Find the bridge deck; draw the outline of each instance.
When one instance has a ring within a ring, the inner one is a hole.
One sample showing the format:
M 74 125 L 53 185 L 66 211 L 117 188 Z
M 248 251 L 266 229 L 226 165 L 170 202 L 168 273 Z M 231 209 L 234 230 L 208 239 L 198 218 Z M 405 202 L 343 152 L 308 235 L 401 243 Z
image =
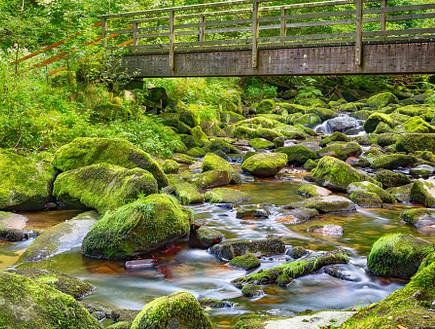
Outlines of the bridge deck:
M 108 15 L 102 16 L 102 37 L 104 46 L 113 50 L 104 40 L 116 35 L 129 45 L 124 64 L 130 73 L 140 77 L 232 76 L 293 75 L 435 73 L 435 4 L 433 0 L 417 1 L 415 5 L 389 6 L 388 0 L 338 0 L 287 4 L 283 1 L 257 0 L 236 0 L 231 1 Z M 107 28 L 109 19 L 112 26 L 125 26 L 131 24 L 130 28 Z

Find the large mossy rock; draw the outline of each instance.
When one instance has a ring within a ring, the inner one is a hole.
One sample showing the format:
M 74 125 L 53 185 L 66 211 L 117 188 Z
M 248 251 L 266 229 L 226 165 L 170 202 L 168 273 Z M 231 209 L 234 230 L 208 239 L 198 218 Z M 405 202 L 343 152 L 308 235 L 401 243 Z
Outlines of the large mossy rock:
M 419 230 L 426 231 L 435 231 L 435 209 L 419 208 L 414 209 L 410 209 L 405 211 L 400 214 L 400 218 L 406 222 L 417 227 Z
M 81 246 L 84 238 L 91 228 L 100 218 L 95 211 L 88 211 L 90 212 L 85 212 L 67 221 L 58 224 L 41 233 L 26 250 L 23 255 L 24 262 L 37 262 Z
M 242 170 L 250 173 L 255 176 L 260 177 L 272 177 L 276 175 L 287 163 L 287 155 L 282 153 L 261 153 L 253 156 L 244 161 L 242 165 Z
M 31 238 L 37 234 L 32 230 L 25 230 L 26 224 L 28 218 L 22 215 L 17 214 L 10 212 L 0 212 L 0 239 L 3 240 L 15 242 Z
M 386 192 L 391 194 L 398 202 L 409 202 L 410 200 L 410 195 L 411 189 L 413 184 L 411 183 L 409 184 L 397 187 L 393 187 L 386 189 Z
M 341 132 L 337 131 L 333 133 L 334 134 L 323 136 L 319 144 L 320 147 L 323 147 L 332 142 L 335 141 L 350 142 L 350 137 L 349 137 Z
M 376 275 L 382 276 L 399 277 L 397 278 L 410 279 L 417 271 L 421 262 L 427 255 L 435 250 L 434 245 L 426 240 L 406 234 L 398 233 L 396 234 L 385 235 L 375 242 L 370 253 L 367 261 L 367 265 L 370 272 Z
M 222 169 L 227 171 L 231 178 L 231 179 L 230 183 L 235 184 L 241 184 L 242 180 L 240 175 L 227 161 L 216 155 L 212 153 L 207 153 L 203 160 L 202 166 L 202 170 L 205 172 L 217 169 Z
M 180 182 L 182 183 L 178 183 L 174 184 L 173 189 L 174 187 L 175 194 L 180 202 L 184 205 L 195 204 L 203 203 L 204 201 L 204 197 L 198 190 L 196 186 L 186 182 Z
M 332 156 L 337 158 L 341 160 L 345 160 L 349 157 L 359 157 L 362 153 L 362 149 L 360 145 L 356 143 L 352 142 L 338 142 L 334 143 L 331 143 L 322 149 L 317 151 L 317 154 L 322 157 L 327 156 Z
M 216 256 L 218 259 L 226 261 L 232 260 L 233 258 L 244 255 L 250 253 L 262 255 L 266 256 L 279 255 L 284 254 L 285 250 L 285 243 L 281 240 L 277 238 L 267 238 L 269 239 L 252 240 L 232 241 L 221 243 L 212 247 L 210 250 L 210 253 Z
M 207 146 L 207 148 L 210 152 L 215 153 L 219 152 L 220 151 L 226 154 L 240 154 L 241 152 L 238 148 L 227 142 L 223 140 L 217 139 L 212 140 Z
M 0 272 L 0 299 L 1 303 L 0 316 L 0 328 L 15 329 L 32 329 L 36 328 L 53 329 L 67 328 L 88 329 L 101 328 L 97 320 L 88 313 L 82 305 L 71 296 L 63 293 L 45 284 L 41 284 L 27 277 L 7 272 Z
M 377 110 L 378 110 L 390 104 L 398 104 L 399 102 L 396 96 L 390 92 L 385 92 L 383 93 L 377 94 L 369 98 L 368 97 L 367 103 L 369 106 Z
M 101 163 L 108 163 L 130 169 L 137 167 L 147 170 L 154 176 L 157 181 L 160 188 L 168 185 L 167 177 L 157 162 L 154 161 L 149 155 L 138 148 L 128 141 L 121 139 L 95 138 L 89 138 L 81 137 L 75 139 L 70 143 L 63 146 L 55 153 L 53 165 L 62 171 L 67 171 L 94 164 Z
M 314 160 L 317 159 L 317 154 L 313 151 L 302 145 L 292 145 L 294 146 L 289 146 L 281 147 L 276 150 L 276 152 L 281 153 L 283 153 L 287 155 L 287 162 L 290 166 L 290 164 L 299 165 L 303 165 L 306 161 L 310 159 Z
M 0 149 L 0 210 L 34 211 L 41 210 L 48 201 L 51 193 L 52 186 L 55 176 L 55 169 L 48 163 L 31 160 L 7 150 Z
M 329 195 L 331 196 L 309 198 L 305 200 L 290 203 L 289 205 L 285 206 L 285 208 L 290 209 L 304 208 L 315 209 L 320 213 L 327 213 L 348 212 L 352 212 L 356 210 L 354 203 L 350 200 L 344 197 L 335 195 Z
M 212 203 L 236 203 L 236 204 L 249 201 L 252 198 L 247 193 L 236 190 L 229 188 L 215 188 L 205 193 L 205 201 Z
M 375 179 L 379 182 L 383 184 L 381 185 L 385 188 L 397 187 L 409 184 L 411 183 L 411 181 L 409 177 L 401 173 L 397 173 L 390 170 L 383 169 L 376 171 L 376 174 Z
M 326 156 L 319 161 L 316 168 L 315 168 L 310 172 L 314 180 L 323 187 L 330 188 L 339 191 L 345 192 L 349 184 L 362 181 L 368 181 L 376 184 L 380 184 L 369 176 L 361 172 L 342 161 L 332 157 Z
M 199 303 L 191 293 L 187 292 L 176 292 L 168 296 L 161 297 L 145 305 L 141 312 L 137 316 L 130 329 L 167 329 L 171 328 L 198 329 L 212 329 L 213 327 L 209 319 Z
M 200 189 L 205 189 L 203 188 L 222 186 L 230 184 L 232 180 L 228 170 L 223 169 L 216 169 L 207 171 L 200 174 L 192 175 L 190 181 L 194 184 Z
M 413 156 L 409 155 L 399 154 L 392 154 L 388 155 L 382 155 L 375 157 L 371 166 L 374 169 L 396 169 L 400 167 L 406 167 L 410 166 L 414 164 L 416 160 Z
M 140 168 L 129 169 L 105 163 L 100 163 L 64 172 L 59 175 L 54 183 L 53 194 L 56 198 L 68 205 L 74 205 L 77 200 L 82 204 L 90 208 L 95 208 L 98 212 L 103 213 L 108 210 L 113 210 L 137 199 L 141 195 L 147 195 L 157 193 L 158 187 L 156 180 L 148 171 Z
M 347 189 L 349 195 L 357 191 L 363 191 L 375 194 L 383 201 L 381 202 L 390 203 L 395 203 L 395 198 L 390 194 L 377 185 L 370 182 L 364 181 L 362 182 L 356 182 L 349 185 Z
M 376 130 L 377 126 L 381 123 L 385 123 L 387 125 L 391 128 L 393 127 L 393 121 L 389 115 L 382 113 L 377 112 L 372 114 L 371 114 L 364 123 L 363 128 L 367 133 L 372 133 Z
M 428 207 L 435 207 L 435 180 L 431 179 L 425 180 L 419 179 L 414 182 L 411 188 L 410 195 L 410 200 L 414 202 L 420 203 Z
M 429 151 L 433 153 L 435 152 L 435 133 L 415 133 L 411 134 L 406 134 L 402 136 L 398 139 L 396 149 L 400 152 L 404 151 L 408 153 L 414 153 L 418 151 Z
M 421 118 L 419 117 L 413 117 L 407 121 L 403 124 L 403 127 L 407 132 L 412 133 L 435 133 L 435 127 L 431 125 Z
M 119 259 L 123 259 L 149 252 L 164 246 L 173 241 L 189 234 L 190 230 L 190 226 L 193 220 L 191 212 L 183 208 L 176 199 L 167 195 L 153 194 L 112 211 L 107 212 L 103 218 L 95 224 L 85 238 L 82 245 L 82 253 L 88 256 L 102 258 Z

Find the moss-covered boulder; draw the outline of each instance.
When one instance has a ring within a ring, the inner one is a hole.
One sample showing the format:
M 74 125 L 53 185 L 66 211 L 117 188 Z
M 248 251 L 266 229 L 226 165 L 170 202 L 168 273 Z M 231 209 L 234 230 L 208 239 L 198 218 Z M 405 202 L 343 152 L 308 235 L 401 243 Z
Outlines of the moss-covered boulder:
M 333 133 L 334 134 L 323 136 L 319 144 L 322 148 L 323 147 L 332 142 L 335 141 L 350 142 L 350 137 L 349 137 L 341 132 L 337 131 Z
M 171 294 L 171 295 L 158 298 L 145 305 L 132 324 L 131 329 L 163 329 L 174 328 L 197 329 L 212 329 L 213 327 L 209 319 L 199 303 L 191 293 L 179 291 Z
M 230 123 L 234 123 L 240 121 L 245 120 L 245 116 L 244 118 L 241 114 L 231 111 L 221 111 L 220 114 L 220 118 L 221 122 Z
M 376 174 L 375 179 L 379 182 L 383 184 L 381 185 L 385 188 L 397 187 L 409 184 L 411 183 L 411 181 L 409 177 L 401 173 L 397 173 L 390 170 L 383 169 L 376 171 Z
M 165 161 L 162 165 L 162 169 L 164 170 L 165 174 L 177 174 L 180 166 L 179 165 L 176 161 L 168 159 L 169 160 L 165 160 Z
M 240 203 L 249 201 L 252 198 L 247 193 L 239 191 L 229 188 L 215 188 L 205 193 L 205 201 L 212 203 Z
M 148 171 L 140 168 L 129 169 L 105 163 L 100 163 L 64 172 L 59 175 L 54 183 L 53 194 L 56 198 L 68 205 L 74 206 L 78 201 L 87 207 L 96 209 L 98 212 L 103 213 L 108 210 L 113 210 L 123 205 L 135 200 L 141 195 L 147 195 L 157 193 L 158 187 L 156 180 Z
M 230 266 L 248 271 L 256 268 L 260 266 L 260 262 L 256 256 L 251 253 L 247 253 L 241 256 L 234 257 L 229 263 Z
M 347 189 L 348 194 L 351 195 L 356 191 L 362 191 L 376 194 L 382 201 L 382 202 L 389 203 L 395 203 L 395 200 L 393 196 L 377 185 L 370 182 L 364 181 L 362 182 L 357 182 L 350 184 L 349 185 Z
M 7 150 L 0 149 L 0 209 L 4 210 L 31 211 L 41 210 L 48 201 L 51 193 L 52 185 L 55 175 L 55 169 L 48 163 L 31 160 Z
M 138 167 L 149 171 L 157 181 L 159 188 L 167 186 L 168 182 L 165 174 L 157 162 L 154 161 L 149 155 L 138 148 L 128 141 L 121 139 L 95 138 L 89 138 L 81 137 L 75 139 L 70 143 L 63 146 L 55 153 L 53 165 L 62 171 L 67 171 L 94 164 L 101 163 L 108 163 L 130 169 Z
M 241 286 L 241 291 L 244 296 L 249 297 L 254 297 L 263 295 L 264 293 L 260 285 L 248 284 L 247 284 L 242 287 Z
M 417 271 L 422 260 L 435 249 L 433 244 L 423 239 L 406 234 L 398 233 L 383 236 L 375 242 L 368 257 L 367 264 L 369 271 L 375 275 L 397 277 L 407 279 L 411 278 Z
M 204 309 L 205 308 L 223 308 L 232 307 L 236 304 L 233 302 L 231 302 L 223 300 L 219 300 L 211 298 L 199 298 L 198 301 Z
M 275 106 L 275 101 L 272 99 L 264 99 L 266 100 L 262 100 L 256 107 L 256 113 L 259 114 L 263 114 L 272 113 Z
M 208 171 L 199 174 L 195 174 L 190 177 L 190 181 L 194 184 L 200 189 L 205 189 L 203 188 L 222 186 L 230 184 L 232 180 L 230 175 L 228 171 L 224 169 L 216 169 Z
M 316 168 L 315 168 L 310 172 L 314 180 L 319 184 L 324 187 L 339 191 L 346 191 L 348 185 L 355 182 L 368 181 L 376 184 L 377 183 L 374 179 L 362 172 L 352 167 L 346 163 L 338 159 L 332 157 L 326 156 L 319 161 Z
M 411 188 L 410 193 L 410 200 L 414 202 L 420 203 L 428 207 L 435 207 L 435 180 L 431 179 L 425 180 L 419 179 L 414 182 Z
M 192 128 L 200 124 L 200 120 L 197 113 L 193 107 L 196 105 L 192 105 L 192 109 L 188 106 L 182 106 L 178 108 L 179 120 L 187 125 Z
M 405 134 L 398 139 L 396 149 L 400 152 L 414 153 L 418 151 L 429 151 L 435 154 L 435 133 L 415 133 L 411 134 Z
M 185 182 L 181 182 L 173 185 L 174 191 L 176 196 L 180 202 L 180 203 L 184 205 L 195 204 L 203 203 L 204 201 L 204 196 L 200 193 L 195 185 Z
M 32 238 L 38 234 L 32 230 L 25 230 L 26 224 L 28 218 L 22 215 L 17 214 L 9 212 L 0 212 L 0 239 L 3 240 L 15 242 Z
M 399 102 L 396 96 L 390 92 L 385 92 L 383 93 L 377 94 L 367 99 L 367 104 L 371 107 L 377 110 L 378 110 L 390 104 L 398 104 Z
M 200 228 L 196 230 L 191 232 L 190 237 L 190 245 L 194 247 L 198 247 L 203 249 L 207 249 L 211 247 L 216 244 L 220 243 L 223 240 L 224 236 L 223 234 L 217 231 L 208 228 L 204 226 L 201 226 Z
M 272 142 L 262 138 L 254 138 L 249 141 L 249 145 L 255 149 L 257 150 L 262 149 L 273 149 L 275 146 L 276 145 Z
M 288 136 L 282 132 L 278 131 L 278 129 L 261 128 L 257 128 L 255 131 L 255 137 L 265 139 L 271 141 L 272 141 L 276 138 L 283 136 Z
M 349 195 L 349 199 L 356 203 L 359 206 L 363 208 L 381 208 L 383 204 L 382 200 L 376 193 L 370 192 L 366 190 L 356 190 Z
M 375 157 L 375 158 L 370 166 L 374 169 L 396 169 L 400 167 L 405 167 L 412 166 L 416 161 L 415 157 L 409 155 L 401 154 L 390 154 L 388 155 L 382 155 Z
M 300 195 L 310 198 L 312 197 L 325 196 L 332 194 L 332 192 L 327 189 L 315 185 L 309 184 L 305 184 L 298 188 L 297 193 Z
M 240 175 L 227 161 L 216 155 L 212 153 L 207 153 L 207 154 L 204 158 L 202 164 L 202 169 L 205 173 L 206 172 L 213 170 L 218 169 L 226 170 L 230 176 L 232 178 L 231 179 L 230 183 L 235 184 L 241 184 L 242 180 Z
M 435 170 L 435 169 L 433 166 L 425 164 L 420 164 L 415 167 L 410 169 L 410 175 L 417 179 L 420 178 L 427 179 L 431 176 L 432 176 Z
M 284 207 L 288 209 L 303 208 L 308 208 L 315 209 L 321 213 L 333 213 L 348 212 L 352 212 L 356 210 L 354 203 L 350 200 L 344 197 L 335 195 L 329 195 L 331 196 L 320 197 L 316 197 L 310 198 L 302 201 L 292 202 Z
M 400 214 L 400 218 L 406 222 L 417 227 L 419 230 L 426 231 L 435 231 L 435 209 L 419 208 L 407 210 Z
M 264 219 L 269 217 L 269 213 L 266 209 L 260 208 L 256 206 L 247 206 L 249 207 L 244 207 L 238 208 L 236 214 L 236 218 L 243 219 Z
M 282 153 L 261 153 L 253 156 L 244 161 L 242 165 L 242 170 L 250 173 L 255 176 L 260 177 L 272 177 L 276 175 L 287 163 L 287 155 Z
M 267 256 L 277 255 L 284 254 L 285 250 L 285 245 L 283 241 L 279 239 L 275 238 L 267 238 L 269 239 L 233 241 L 221 243 L 212 247 L 210 250 L 211 253 L 221 260 L 228 261 L 234 258 L 245 254 L 250 253 Z
M 97 320 L 88 313 L 80 303 L 71 296 L 63 293 L 45 284 L 41 284 L 29 278 L 24 276 L 6 272 L 0 272 L 0 299 L 2 302 L 0 314 L 0 328 L 21 329 L 26 329 L 43 328 L 48 329 L 71 328 L 86 329 L 101 328 Z
M 196 160 L 194 157 L 181 153 L 175 153 L 172 155 L 172 159 L 178 163 L 189 164 L 193 164 L 197 161 Z
M 317 159 L 317 154 L 313 151 L 302 145 L 292 145 L 294 146 L 289 146 L 281 147 L 276 150 L 276 152 L 281 153 L 283 153 L 287 155 L 287 162 L 290 166 L 292 164 L 295 165 L 302 165 L 307 161 L 310 159 L 313 160 Z
M 397 187 L 393 187 L 386 189 L 386 192 L 391 194 L 398 202 L 409 202 L 410 200 L 410 196 L 411 188 L 413 184 L 411 183 L 409 184 Z
M 276 266 L 241 278 L 235 279 L 231 281 L 236 287 L 241 288 L 247 284 L 254 284 L 258 285 L 275 284 L 282 286 L 287 286 L 293 279 L 310 274 L 317 271 L 326 265 L 341 264 L 347 264 L 349 260 L 347 255 L 341 250 L 336 250 L 311 259 L 300 260 Z
M 384 123 L 388 125 L 389 127 L 393 127 L 394 122 L 393 121 L 389 115 L 377 112 L 371 114 L 364 123 L 363 125 L 363 129 L 368 133 L 373 133 L 376 129 L 379 123 L 383 122 Z
M 98 214 L 94 211 L 88 211 L 90 212 L 85 212 L 67 221 L 58 224 L 41 233 L 26 250 L 23 255 L 24 261 L 27 262 L 37 262 L 45 259 L 81 246 L 84 238 L 91 228 L 100 218 Z
M 359 157 L 362 153 L 362 149 L 360 145 L 356 143 L 352 142 L 337 142 L 329 144 L 325 147 L 317 151 L 317 153 L 320 157 L 329 156 L 335 157 L 341 160 L 345 160 L 350 157 Z
M 194 157 L 199 158 L 205 156 L 206 152 L 203 148 L 198 147 L 194 147 L 190 149 L 189 149 L 187 153 L 191 156 Z
M 192 128 L 190 132 L 193 137 L 197 140 L 199 140 L 204 144 L 208 143 L 209 141 L 208 137 L 207 136 L 202 130 L 200 126 L 195 126 L 197 127 Z
M 413 117 L 407 121 L 403 124 L 403 127 L 407 132 L 412 133 L 435 133 L 435 127 L 434 127 L 421 118 L 419 117 Z
M 95 224 L 85 238 L 82 245 L 82 253 L 88 256 L 102 258 L 119 259 L 123 259 L 142 254 L 152 251 L 164 246 L 173 241 L 189 234 L 192 221 L 192 214 L 181 206 L 176 199 L 167 195 L 153 194 L 112 211 L 107 212 L 103 218 Z
M 275 221 L 287 224 L 298 224 L 303 223 L 313 218 L 318 217 L 319 213 L 316 209 L 310 208 L 295 208 L 280 215 L 283 217 L 276 218 Z M 284 209 L 289 208 L 288 206 L 284 206 Z
M 8 272 L 28 277 L 40 284 L 44 284 L 52 287 L 68 295 L 70 295 L 76 299 L 79 299 L 90 293 L 95 287 L 89 283 L 86 282 L 66 274 L 58 271 L 49 269 L 31 268 L 25 268 L 21 269 L 14 269 L 8 270 Z

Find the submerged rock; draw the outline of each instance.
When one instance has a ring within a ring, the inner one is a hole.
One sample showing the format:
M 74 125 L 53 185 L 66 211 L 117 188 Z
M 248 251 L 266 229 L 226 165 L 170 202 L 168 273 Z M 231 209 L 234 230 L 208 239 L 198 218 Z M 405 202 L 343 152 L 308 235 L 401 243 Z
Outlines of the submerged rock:
M 351 212 L 356 210 L 354 203 L 350 200 L 344 197 L 335 195 L 323 197 L 315 197 L 311 198 L 301 201 L 291 203 L 283 208 L 289 209 L 300 208 L 311 208 L 315 209 L 321 213 Z
M 339 237 L 337 236 L 342 236 L 344 232 L 343 228 L 341 226 L 337 225 L 329 224 L 331 225 L 316 225 L 310 226 L 307 230 L 307 232 L 318 233 L 328 236 L 334 236 Z
M 247 193 L 228 188 L 215 188 L 205 193 L 205 201 L 212 203 L 240 203 L 249 201 L 251 198 Z
M 138 168 L 129 169 L 105 163 L 101 163 L 64 172 L 58 176 L 54 184 L 53 195 L 66 204 L 73 205 L 78 201 L 85 206 L 96 209 L 99 213 L 103 213 L 108 210 L 113 210 L 137 199 L 141 195 L 147 195 L 159 192 L 156 180 L 148 171 Z
M 406 234 L 398 233 L 396 234 L 385 235 L 375 242 L 370 253 L 367 261 L 367 265 L 370 272 L 376 275 L 396 277 L 407 279 L 411 278 L 417 271 L 423 258 L 435 250 L 434 245 L 426 240 Z
M 63 146 L 55 153 L 53 165 L 62 171 L 67 171 L 99 163 L 108 163 L 130 169 L 138 167 L 146 170 L 152 174 L 157 181 L 159 188 L 166 186 L 168 183 L 166 175 L 158 164 L 149 155 L 138 148 L 128 141 L 122 139 L 96 138 L 80 137 L 75 139 L 70 143 Z
M 276 175 L 287 163 L 287 155 L 280 153 L 261 153 L 253 156 L 244 161 L 242 165 L 243 170 L 252 174 L 258 177 L 272 177 Z
M 316 209 L 304 208 L 298 208 L 291 210 L 280 215 L 283 216 L 275 219 L 275 220 L 286 224 L 299 224 L 307 221 L 319 215 L 319 213 Z M 285 205 L 284 208 L 288 208 Z
M 174 328 L 197 329 L 212 329 L 213 327 L 208 317 L 199 303 L 191 293 L 179 291 L 168 296 L 160 297 L 145 305 L 132 324 L 131 329 L 163 329 Z
M 236 216 L 236 218 L 243 219 L 264 219 L 269 217 L 269 213 L 267 210 L 260 208 L 250 206 L 252 207 L 245 207 L 237 209 Z
M 227 242 L 219 244 L 214 246 L 210 249 L 210 253 L 214 255 L 221 260 L 228 261 L 235 257 L 243 255 L 247 253 L 251 253 L 255 254 L 258 253 L 265 256 L 279 255 L 285 253 L 285 245 L 283 241 L 279 239 L 275 238 L 268 238 L 270 239 L 250 240 L 245 240 L 234 242 Z
M 175 198 L 167 195 L 153 194 L 112 211 L 107 212 L 103 218 L 95 224 L 85 238 L 82 245 L 82 253 L 88 256 L 102 258 L 119 259 L 123 259 L 149 252 L 164 246 L 173 241 L 189 234 L 192 221 L 192 216 L 190 212 L 182 207 Z
M 32 230 L 24 230 L 26 226 L 26 222 L 28 221 L 28 218 L 24 216 L 9 212 L 0 212 L 0 239 L 13 242 L 27 239 L 35 237 L 38 234 Z
M 404 211 L 400 214 L 400 218 L 406 222 L 415 226 L 420 230 L 425 231 L 435 231 L 435 209 L 416 208 L 418 209 L 412 209 Z
M 55 171 L 52 165 L 48 163 L 31 160 L 7 150 L 0 149 L 0 209 L 4 210 L 31 211 L 41 210 L 48 201 L 51 193 L 52 186 L 55 176 Z
M 99 219 L 98 214 L 94 211 L 90 211 L 78 215 L 72 219 L 56 225 L 45 231 L 35 239 L 31 245 L 26 250 L 23 255 L 25 262 L 37 262 L 45 259 L 81 246 L 84 238 L 91 228 Z

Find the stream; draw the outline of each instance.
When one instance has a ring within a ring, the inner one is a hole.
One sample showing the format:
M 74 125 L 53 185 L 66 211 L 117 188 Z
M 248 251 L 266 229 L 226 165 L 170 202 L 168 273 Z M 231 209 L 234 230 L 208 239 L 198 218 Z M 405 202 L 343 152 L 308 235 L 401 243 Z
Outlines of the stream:
M 115 307 L 140 310 L 150 300 L 179 290 L 188 291 L 198 297 L 207 297 L 234 302 L 234 307 L 207 310 L 216 328 L 231 328 L 238 316 L 247 313 L 259 313 L 275 316 L 290 316 L 305 310 L 344 309 L 362 306 L 382 300 L 392 292 L 404 286 L 406 282 L 369 276 L 365 271 L 366 259 L 374 242 L 384 234 L 402 232 L 420 236 L 435 243 L 435 236 L 424 235 L 411 226 L 400 222 L 399 213 L 412 205 L 398 204 L 386 209 L 359 209 L 356 213 L 324 215 L 314 220 L 295 225 L 287 223 L 279 206 L 304 199 L 295 192 L 303 184 L 308 184 L 303 178 L 308 172 L 301 169 L 285 168 L 275 179 L 258 179 L 242 174 L 243 184 L 234 188 L 249 193 L 253 199 L 246 204 L 255 205 L 260 204 L 271 212 L 269 218 L 258 220 L 242 220 L 236 218 L 236 209 L 206 203 L 188 207 L 194 210 L 196 223 L 206 223 L 208 227 L 223 233 L 226 241 L 245 239 L 260 239 L 270 235 L 280 237 L 288 246 L 302 246 L 313 251 L 332 250 L 338 247 L 344 248 L 350 256 L 350 264 L 335 266 L 351 280 L 338 279 L 327 274 L 314 274 L 296 279 L 288 287 L 264 286 L 264 296 L 253 298 L 245 297 L 230 283 L 232 279 L 243 276 L 247 272 L 233 269 L 204 250 L 189 248 L 187 240 L 166 251 L 155 254 L 156 262 L 152 268 L 131 272 L 125 271 L 123 262 L 94 259 L 81 256 L 79 248 L 55 256 L 38 263 L 28 263 L 27 266 L 55 269 L 91 282 L 96 288 L 86 299 L 100 301 Z M 22 214 L 29 218 L 28 227 L 42 230 L 75 216 L 80 211 L 53 211 Z M 9 243 L 0 240 L 0 269 L 20 263 L 19 258 L 32 241 Z M 305 231 L 308 227 L 316 224 L 334 224 L 342 226 L 344 230 L 343 236 L 333 237 Z M 260 259 L 262 266 L 256 270 L 269 268 L 289 260 L 290 256 L 282 255 Z

